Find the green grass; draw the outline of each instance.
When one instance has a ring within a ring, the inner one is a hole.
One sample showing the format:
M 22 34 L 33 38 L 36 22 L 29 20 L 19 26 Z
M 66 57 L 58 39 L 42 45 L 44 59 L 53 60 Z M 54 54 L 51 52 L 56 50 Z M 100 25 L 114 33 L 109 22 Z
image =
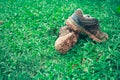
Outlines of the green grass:
M 120 8 L 120 0 L 0 0 L 0 21 L 2 21 L 2 24 L 0 24 L 0 80 L 120 80 Z M 78 8 L 82 9 L 84 13 L 89 14 L 99 19 L 101 28 L 101 30 L 105 32 L 109 35 L 109 39 L 103 43 L 94 43 L 90 38 L 86 36 L 85 38 L 80 37 L 80 38 L 76 45 L 69 51 L 63 56 L 54 49 L 54 43 L 57 38 L 60 27 L 65 25 L 65 20 Z

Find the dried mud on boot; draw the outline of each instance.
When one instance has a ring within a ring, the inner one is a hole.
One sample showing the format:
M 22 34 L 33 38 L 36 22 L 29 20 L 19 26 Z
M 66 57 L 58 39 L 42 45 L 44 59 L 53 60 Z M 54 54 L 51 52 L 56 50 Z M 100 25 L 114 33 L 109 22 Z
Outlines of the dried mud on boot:
M 79 36 L 77 33 L 76 33 L 72 31 L 66 26 L 64 27 L 63 27 L 60 29 L 59 36 L 55 43 L 55 49 L 59 52 L 63 54 L 64 54 L 73 47 L 73 44 L 74 46 L 77 41 Z

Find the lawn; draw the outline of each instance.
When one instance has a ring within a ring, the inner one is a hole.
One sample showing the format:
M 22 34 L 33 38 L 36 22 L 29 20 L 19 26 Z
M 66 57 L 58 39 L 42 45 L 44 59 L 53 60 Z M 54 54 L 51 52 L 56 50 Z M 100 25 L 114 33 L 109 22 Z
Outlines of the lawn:
M 0 0 L 0 80 L 120 80 L 120 24 L 120 0 Z M 84 35 L 80 37 L 77 43 L 71 50 L 66 53 L 68 54 L 63 55 L 56 51 L 54 47 L 55 40 L 57 39 L 60 27 L 65 25 L 65 20 L 78 8 L 82 9 L 84 13 L 89 14 L 99 19 L 101 28 L 101 30 L 105 32 L 109 35 L 109 39 L 106 42 L 100 43 L 93 42 L 88 36 Z

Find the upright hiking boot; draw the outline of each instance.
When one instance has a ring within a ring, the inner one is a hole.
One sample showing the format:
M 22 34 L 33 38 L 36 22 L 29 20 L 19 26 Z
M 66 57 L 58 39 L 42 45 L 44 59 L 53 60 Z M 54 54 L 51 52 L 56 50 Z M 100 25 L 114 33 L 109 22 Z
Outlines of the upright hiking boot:
M 61 28 L 59 34 L 59 36 L 55 43 L 55 49 L 59 52 L 63 54 L 64 54 L 69 50 L 71 49 L 74 44 L 75 46 L 76 41 L 77 42 L 79 35 L 79 34 L 75 32 L 70 29 L 68 28 L 70 27 L 65 26 Z
M 77 32 L 82 32 L 86 34 L 95 41 L 100 42 L 102 42 L 108 39 L 108 35 L 107 34 L 102 32 L 101 30 L 100 32 L 98 20 L 97 19 L 92 17 L 88 15 L 83 15 L 83 14 L 82 10 L 79 9 L 75 11 L 66 21 L 66 25 L 73 30 Z

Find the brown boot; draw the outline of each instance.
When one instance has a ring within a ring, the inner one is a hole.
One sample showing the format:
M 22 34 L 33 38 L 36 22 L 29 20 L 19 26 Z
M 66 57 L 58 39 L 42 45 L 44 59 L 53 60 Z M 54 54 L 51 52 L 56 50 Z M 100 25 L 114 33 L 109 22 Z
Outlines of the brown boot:
M 100 31 L 99 26 L 98 20 L 92 17 L 87 15 L 83 15 L 82 11 L 79 9 L 75 11 L 72 15 L 72 16 L 69 17 L 66 22 L 66 25 L 73 30 L 77 32 L 82 32 L 86 34 L 95 41 L 100 42 L 104 41 L 108 39 L 108 35 L 107 34 Z
M 73 45 L 77 42 L 79 35 L 80 34 L 76 33 L 69 29 L 69 27 L 65 26 L 61 28 L 59 34 L 59 36 L 55 43 L 55 49 L 59 52 L 63 54 L 64 54 L 69 50 L 71 49 Z

